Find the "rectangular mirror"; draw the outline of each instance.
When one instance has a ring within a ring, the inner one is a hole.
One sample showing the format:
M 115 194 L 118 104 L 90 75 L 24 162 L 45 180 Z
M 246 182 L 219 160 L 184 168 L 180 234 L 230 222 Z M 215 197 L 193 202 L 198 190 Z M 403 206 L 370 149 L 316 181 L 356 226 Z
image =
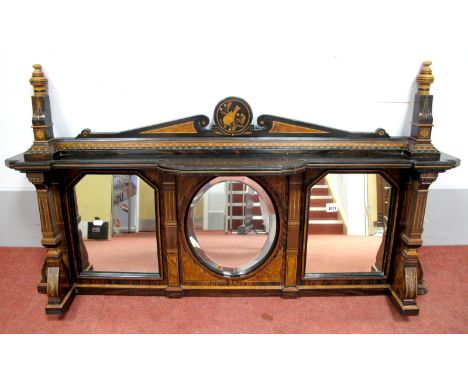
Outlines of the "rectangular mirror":
M 74 186 L 79 243 L 83 271 L 94 272 L 117 272 L 159 273 L 157 235 L 157 223 L 155 205 L 155 190 L 142 179 L 135 175 L 87 174 Z
M 356 273 L 383 272 L 383 267 L 390 207 L 392 200 L 392 187 L 381 174 L 373 173 L 329 173 L 309 188 L 308 196 L 309 200 L 308 223 L 306 238 L 306 255 L 305 274 L 347 273 Z

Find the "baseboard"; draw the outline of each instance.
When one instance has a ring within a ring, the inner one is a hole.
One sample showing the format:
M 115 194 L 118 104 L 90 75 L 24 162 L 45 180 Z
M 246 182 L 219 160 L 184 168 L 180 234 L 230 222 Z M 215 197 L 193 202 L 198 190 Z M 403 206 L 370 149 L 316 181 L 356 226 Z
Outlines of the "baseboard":
M 431 189 L 428 198 L 423 237 L 424 245 L 468 245 L 468 189 Z M 36 247 L 41 246 L 41 231 L 35 190 L 1 190 L 0 195 L 0 246 L 21 247 Z

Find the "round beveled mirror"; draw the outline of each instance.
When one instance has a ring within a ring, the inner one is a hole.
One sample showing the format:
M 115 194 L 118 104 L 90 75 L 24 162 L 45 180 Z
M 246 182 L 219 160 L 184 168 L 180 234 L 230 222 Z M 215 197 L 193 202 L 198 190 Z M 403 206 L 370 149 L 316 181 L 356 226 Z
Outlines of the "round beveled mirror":
M 217 177 L 205 184 L 192 200 L 187 218 L 187 230 L 189 242 L 195 254 L 202 263 L 216 273 L 227 276 L 239 276 L 249 273 L 257 267 L 264 261 L 273 245 L 277 229 L 276 216 L 272 201 L 266 192 L 258 183 L 247 177 Z

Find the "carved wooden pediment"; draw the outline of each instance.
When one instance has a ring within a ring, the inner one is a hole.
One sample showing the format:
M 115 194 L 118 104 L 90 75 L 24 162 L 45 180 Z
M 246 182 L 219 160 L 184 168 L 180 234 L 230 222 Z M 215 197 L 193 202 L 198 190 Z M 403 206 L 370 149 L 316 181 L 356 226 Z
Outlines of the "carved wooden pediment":
M 345 138 L 388 138 L 389 136 L 384 129 L 379 128 L 373 133 L 357 133 L 289 119 L 266 114 L 258 116 L 256 124 L 252 124 L 253 114 L 251 107 L 246 101 L 238 97 L 227 97 L 219 102 L 215 107 L 211 125 L 209 118 L 203 115 L 198 115 L 177 120 L 124 131 L 115 133 L 94 133 L 85 128 L 76 138 L 143 138 L 167 136 L 173 136 L 238 137 L 275 136 Z

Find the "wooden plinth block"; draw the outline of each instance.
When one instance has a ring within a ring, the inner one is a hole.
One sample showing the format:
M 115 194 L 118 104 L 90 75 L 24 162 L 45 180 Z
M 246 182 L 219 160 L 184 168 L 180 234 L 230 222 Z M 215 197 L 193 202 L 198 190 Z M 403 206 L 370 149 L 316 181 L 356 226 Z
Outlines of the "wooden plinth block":
M 45 311 L 47 315 L 64 315 L 68 310 L 75 297 L 75 288 L 73 287 L 69 289 L 69 290 L 60 303 L 48 303 L 45 308 Z
M 170 286 L 165 289 L 166 293 L 166 296 L 172 298 L 181 298 L 184 294 L 184 292 L 182 288 L 177 286 Z
M 299 289 L 296 287 L 286 287 L 282 289 L 282 295 L 281 295 L 283 298 L 292 299 L 299 297 Z
M 419 307 L 416 302 L 409 304 L 405 301 L 401 300 L 397 293 L 395 292 L 393 288 L 389 291 L 391 291 L 390 298 L 392 302 L 399 311 L 401 315 L 418 315 L 419 313 Z

